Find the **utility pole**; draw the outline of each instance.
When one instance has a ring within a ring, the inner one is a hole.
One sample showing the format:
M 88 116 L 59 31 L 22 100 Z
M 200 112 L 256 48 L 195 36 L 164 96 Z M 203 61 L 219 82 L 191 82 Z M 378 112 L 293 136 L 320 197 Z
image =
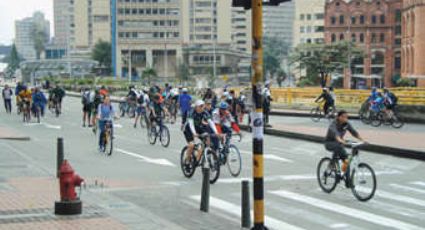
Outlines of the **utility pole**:
M 263 147 L 264 132 L 263 109 L 263 98 L 262 94 L 263 78 L 263 52 L 262 41 L 263 37 L 262 32 L 262 18 L 263 0 L 232 0 L 232 7 L 244 7 L 245 10 L 252 9 L 252 74 L 252 90 L 253 110 L 251 113 L 253 140 L 253 175 L 254 217 L 254 223 L 253 230 L 266 230 L 265 223 L 264 190 L 264 170 Z M 291 1 L 289 0 L 270 0 L 264 3 L 273 6 L 277 6 L 281 3 Z
M 132 49 L 129 49 L 129 83 L 131 86 L 132 78 Z

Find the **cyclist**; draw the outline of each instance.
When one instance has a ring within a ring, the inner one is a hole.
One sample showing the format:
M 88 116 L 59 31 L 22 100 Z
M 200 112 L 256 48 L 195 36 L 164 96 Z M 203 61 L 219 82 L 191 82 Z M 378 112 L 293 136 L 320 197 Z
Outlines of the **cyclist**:
M 18 109 L 17 110 L 18 115 L 21 111 L 20 111 L 22 98 L 21 97 L 21 92 L 26 90 L 27 89 L 25 85 L 22 84 L 22 82 L 18 82 L 16 87 L 15 88 L 16 101 L 16 105 Z
M 109 92 L 105 86 L 101 86 L 101 89 L 99 90 L 100 96 L 101 94 L 104 98 L 105 97 L 109 95 Z
M 325 117 L 327 117 L 329 112 L 329 108 L 334 106 L 334 101 L 332 97 L 327 88 L 323 88 L 321 95 L 315 100 L 316 103 L 320 101 L 322 98 L 325 103 L 324 104 L 323 110 L 324 108 Z
M 155 124 L 160 126 L 160 129 L 162 129 L 163 123 L 163 115 L 167 113 L 167 111 L 164 107 L 159 94 L 158 94 L 154 96 L 152 101 L 150 105 L 151 110 L 150 119 L 150 124 Z
M 191 109 L 192 97 L 188 94 L 188 90 L 187 88 L 183 88 L 182 90 L 182 94 L 179 97 L 179 103 L 182 119 L 182 129 L 183 131 L 183 127 L 186 123 L 188 114 Z
M 106 146 L 103 146 L 103 141 L 102 139 L 104 135 L 105 126 L 108 122 L 112 123 L 115 118 L 115 111 L 112 105 L 108 96 L 106 96 L 103 101 L 103 103 L 99 104 L 98 108 L 97 109 L 97 118 L 100 132 L 99 133 L 99 151 L 103 153 L 103 148 Z M 112 138 L 113 136 L 113 124 L 111 124 Z
M 333 100 L 332 109 L 333 113 L 337 112 L 336 111 L 336 94 L 333 87 L 331 87 L 333 86 L 329 87 L 329 93 L 331 96 Z
M 25 103 L 27 106 L 27 108 L 31 108 L 32 98 L 32 93 L 31 89 L 24 86 L 21 91 L 20 91 L 18 95 L 20 99 L 19 107 L 21 108 L 21 106 Z
M 52 102 L 56 102 L 59 107 L 59 113 L 61 113 L 62 104 L 62 100 L 65 96 L 65 91 L 58 85 L 56 85 L 54 89 L 50 92 L 52 93 L 51 98 L 54 101 Z M 50 93 L 49 96 L 50 98 Z
M 214 123 L 211 118 L 211 117 L 205 110 L 205 103 L 201 100 L 197 100 L 194 105 L 195 107 L 190 113 L 188 120 L 184 126 L 184 135 L 187 142 L 188 147 L 187 151 L 186 160 L 185 158 L 186 163 L 191 161 L 192 153 L 195 145 L 194 140 L 195 137 L 199 137 L 199 135 L 204 133 L 215 134 L 217 135 L 218 133 Z M 211 141 L 213 144 L 213 148 L 215 151 L 218 147 L 219 141 L 217 137 L 212 137 L 205 143 L 209 146 Z M 199 161 L 201 157 L 201 150 L 197 153 L 196 160 Z
M 228 146 L 228 141 L 230 141 L 230 138 L 229 138 L 232 134 L 232 130 L 233 130 L 238 134 L 240 134 L 240 129 L 238 125 L 229 111 L 229 105 L 225 102 L 221 102 L 218 108 L 215 109 L 212 114 L 213 120 L 217 131 L 220 135 L 223 134 L 226 136 L 225 140 L 226 142 L 223 141 L 224 146 Z
M 204 101 L 211 100 L 211 104 L 213 109 L 215 109 L 215 107 L 217 103 L 217 97 L 215 93 L 213 92 L 211 88 L 208 88 L 206 92 L 203 97 L 203 99 Z
M 137 99 L 137 103 L 136 116 L 135 118 L 134 129 L 135 127 L 136 129 L 139 118 L 142 119 L 141 116 L 143 116 L 146 122 L 147 120 L 147 106 L 150 102 L 149 97 L 146 92 L 144 92 L 142 91 Z
M 212 103 L 212 101 L 213 100 L 209 99 L 205 101 L 205 111 L 211 116 L 213 115 L 213 111 L 214 111 Z
M 384 99 L 382 93 L 378 92 L 376 95 L 375 99 L 370 103 L 372 103 L 371 108 L 373 112 L 377 113 L 381 111 L 381 110 L 385 110 Z
M 384 103 L 389 113 L 393 113 L 393 111 L 396 105 L 397 105 L 398 99 L 396 95 L 388 90 L 387 88 L 384 88 L 383 92 L 385 93 L 383 95 L 384 99 Z
M 329 125 L 325 139 L 325 148 L 329 151 L 333 152 L 333 157 L 339 157 L 343 162 L 342 167 L 342 172 L 344 173 L 347 167 L 348 163 L 347 159 L 348 155 L 344 147 L 347 142 L 343 139 L 347 131 L 354 137 L 360 141 L 364 142 L 364 140 L 356 130 L 352 126 L 348 120 L 348 112 L 342 110 L 337 113 L 336 119 Z M 347 188 L 350 185 L 346 184 Z
M 44 111 L 47 100 L 43 92 L 41 91 L 40 91 L 39 87 L 36 87 L 32 95 L 32 110 L 35 115 L 36 113 L 38 108 L 40 108 L 40 114 L 43 118 L 44 114 Z

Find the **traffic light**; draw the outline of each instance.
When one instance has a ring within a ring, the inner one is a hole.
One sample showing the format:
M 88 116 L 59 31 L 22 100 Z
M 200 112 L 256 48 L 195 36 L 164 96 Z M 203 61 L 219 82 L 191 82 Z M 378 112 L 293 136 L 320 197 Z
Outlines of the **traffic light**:
M 246 10 L 252 9 L 251 8 L 251 6 L 252 0 L 232 0 L 232 6 L 235 7 L 242 7 Z M 264 5 L 277 6 L 281 4 L 282 3 L 292 1 L 290 0 L 269 0 L 264 2 Z
M 235 7 L 242 7 L 246 10 L 252 9 L 251 8 L 251 1 L 253 0 L 232 0 L 232 6 Z

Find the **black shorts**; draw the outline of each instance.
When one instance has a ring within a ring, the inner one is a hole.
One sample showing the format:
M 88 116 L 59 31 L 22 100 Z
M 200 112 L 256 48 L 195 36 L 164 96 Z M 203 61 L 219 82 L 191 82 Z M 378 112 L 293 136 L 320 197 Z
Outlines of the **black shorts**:
M 92 106 L 92 104 L 87 104 L 83 105 L 83 112 L 91 112 Z
M 194 137 L 192 132 L 189 126 L 190 125 L 186 125 L 186 126 L 184 130 L 184 134 L 185 138 L 188 143 L 194 141 Z M 198 134 L 202 134 L 206 132 L 208 132 L 208 128 L 206 127 L 199 128 L 195 127 L 195 129 Z

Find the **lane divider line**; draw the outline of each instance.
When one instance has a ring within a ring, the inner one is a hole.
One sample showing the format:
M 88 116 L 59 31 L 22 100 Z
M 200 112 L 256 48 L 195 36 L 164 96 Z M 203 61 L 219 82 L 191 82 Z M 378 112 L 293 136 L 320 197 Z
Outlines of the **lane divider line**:
M 165 166 L 172 167 L 176 167 L 176 165 L 166 159 L 155 159 L 147 157 L 131 152 L 122 149 L 116 148 L 117 151 L 127 155 L 135 157 L 139 159 L 143 162 L 155 164 Z

